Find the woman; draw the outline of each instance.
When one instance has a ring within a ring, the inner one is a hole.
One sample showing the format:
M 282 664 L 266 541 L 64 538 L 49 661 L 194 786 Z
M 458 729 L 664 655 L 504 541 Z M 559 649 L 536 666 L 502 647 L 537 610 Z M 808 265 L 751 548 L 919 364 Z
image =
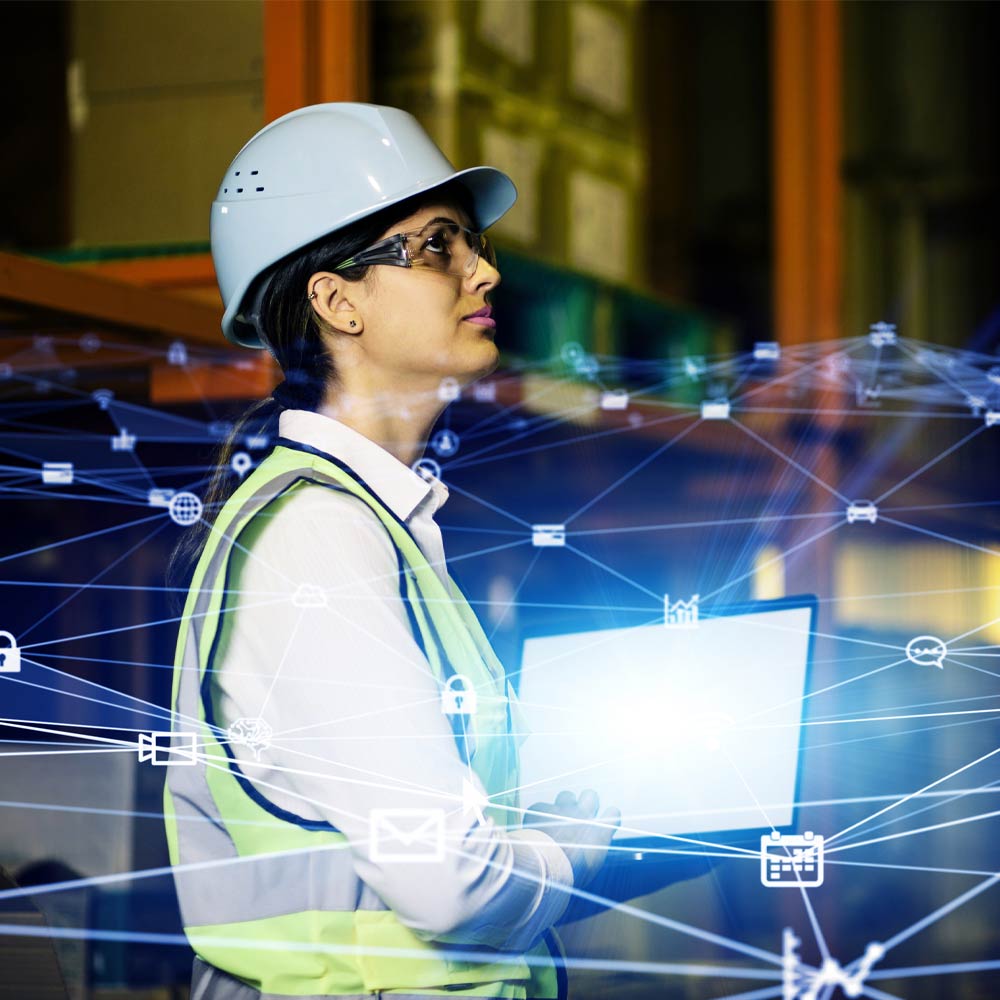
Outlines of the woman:
M 600 866 L 619 816 L 611 809 L 597 822 L 597 796 L 568 794 L 528 812 L 549 813 L 546 831 L 523 828 L 514 733 L 524 733 L 513 693 L 473 613 L 448 575 L 435 513 L 448 496 L 445 486 L 411 471 L 442 408 L 441 380 L 472 381 L 494 370 L 498 357 L 488 297 L 501 280 L 484 230 L 509 208 L 517 194 L 506 175 L 485 166 L 456 173 L 411 116 L 392 108 L 329 103 L 299 110 L 266 127 L 236 155 L 213 206 L 211 245 L 225 305 L 224 332 L 233 342 L 270 350 L 286 380 L 236 427 L 209 493 L 203 531 L 186 539 L 179 562 L 197 555 L 177 645 L 173 699 L 174 730 L 197 732 L 200 753 L 194 766 L 171 767 L 165 795 L 168 835 L 186 932 L 197 954 L 191 996 L 239 1000 L 292 996 L 449 995 L 556 997 L 561 983 L 550 932 L 575 888 L 585 886 Z M 277 435 L 271 452 L 226 501 L 224 487 L 232 444 L 247 432 Z

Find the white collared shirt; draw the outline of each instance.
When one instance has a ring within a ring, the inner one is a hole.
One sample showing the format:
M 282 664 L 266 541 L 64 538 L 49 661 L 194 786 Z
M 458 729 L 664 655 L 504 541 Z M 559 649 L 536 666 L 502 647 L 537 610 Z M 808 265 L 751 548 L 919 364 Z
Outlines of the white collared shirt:
M 304 819 L 328 821 L 349 837 L 356 874 L 416 933 L 518 951 L 528 947 L 563 914 L 574 878 L 567 856 L 551 837 L 535 829 L 503 830 L 462 809 L 467 780 L 482 788 L 460 757 L 448 718 L 441 710 L 440 687 L 414 637 L 399 590 L 398 559 L 381 522 L 361 500 L 318 484 L 305 484 L 286 493 L 254 518 L 234 549 L 228 586 L 230 592 L 214 663 L 213 705 L 216 725 L 226 729 L 239 718 L 261 718 L 273 733 L 269 746 L 230 745 L 243 770 L 270 802 Z M 311 411 L 287 410 L 280 413 L 279 435 L 329 454 L 348 466 L 405 525 L 443 582 L 447 580 L 443 541 L 434 516 L 449 494 L 440 481 L 427 482 L 385 450 L 341 422 Z M 372 856 L 372 810 L 444 808 L 446 861 L 434 864 L 376 860 Z M 297 606 L 291 599 L 303 584 L 327 606 Z

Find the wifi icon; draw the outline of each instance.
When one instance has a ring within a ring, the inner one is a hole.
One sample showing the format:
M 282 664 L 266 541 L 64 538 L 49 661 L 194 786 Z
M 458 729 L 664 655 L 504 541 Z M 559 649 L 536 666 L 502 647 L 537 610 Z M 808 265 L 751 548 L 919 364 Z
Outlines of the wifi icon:
M 107 410 L 109 402 L 114 399 L 114 391 L 102 388 L 95 390 L 91 393 L 92 398 L 97 402 L 101 410 Z

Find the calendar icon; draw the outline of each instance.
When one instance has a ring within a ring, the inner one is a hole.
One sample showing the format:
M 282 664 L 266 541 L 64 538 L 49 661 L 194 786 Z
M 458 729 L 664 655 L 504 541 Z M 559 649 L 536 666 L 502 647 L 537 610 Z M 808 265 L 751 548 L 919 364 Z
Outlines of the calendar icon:
M 783 835 L 776 832 L 761 837 L 761 882 L 765 887 L 817 887 L 822 885 L 824 876 L 824 838 L 808 830 L 802 835 Z

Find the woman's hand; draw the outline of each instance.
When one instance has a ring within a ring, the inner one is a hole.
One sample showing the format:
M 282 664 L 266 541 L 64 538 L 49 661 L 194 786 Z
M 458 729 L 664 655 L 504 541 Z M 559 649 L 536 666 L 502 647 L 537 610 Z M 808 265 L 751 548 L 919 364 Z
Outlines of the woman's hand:
M 564 791 L 558 794 L 554 803 L 536 803 L 526 812 L 523 822 L 525 826 L 536 826 L 552 837 L 565 850 L 573 869 L 575 887 L 581 888 L 591 881 L 605 860 L 610 842 L 621 821 L 620 811 L 615 808 L 607 808 L 600 818 L 596 819 L 600 805 L 597 792 L 587 789 L 577 798 L 572 792 Z

